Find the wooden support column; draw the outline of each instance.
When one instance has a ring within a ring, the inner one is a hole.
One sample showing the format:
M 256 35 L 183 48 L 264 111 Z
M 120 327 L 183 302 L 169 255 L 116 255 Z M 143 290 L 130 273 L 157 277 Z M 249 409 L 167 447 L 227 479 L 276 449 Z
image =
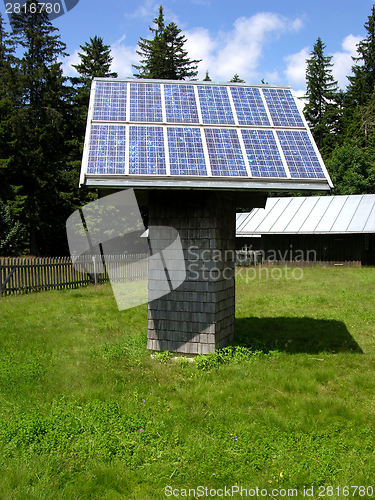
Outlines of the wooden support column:
M 179 287 L 160 298 L 149 302 L 148 311 L 148 335 L 147 348 L 155 351 L 168 350 L 172 352 L 195 354 L 207 354 L 231 342 L 234 337 L 235 305 L 235 195 L 231 192 L 175 190 L 149 190 L 149 226 L 170 226 L 178 231 L 183 249 L 187 274 L 186 279 Z M 153 269 L 151 264 L 149 271 L 149 290 L 158 289 L 158 281 L 167 279 L 159 269 Z

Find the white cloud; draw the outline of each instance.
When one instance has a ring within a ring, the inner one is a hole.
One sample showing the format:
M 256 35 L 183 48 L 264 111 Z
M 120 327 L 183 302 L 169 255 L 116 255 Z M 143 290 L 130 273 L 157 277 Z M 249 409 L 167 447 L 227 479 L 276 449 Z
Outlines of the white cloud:
M 300 52 L 286 56 L 284 59 L 287 63 L 287 67 L 284 72 L 288 84 L 295 88 L 300 87 L 305 88 L 305 84 L 306 66 L 307 66 L 306 59 L 309 58 L 309 47 L 304 47 Z
M 290 26 L 292 30 L 297 32 L 298 31 L 303 28 L 303 23 L 302 19 L 298 18 L 295 19 L 295 20 L 291 22 Z
M 192 3 L 195 4 L 209 7 L 210 5 L 211 7 L 211 1 L 209 0 L 191 0 Z
M 303 22 L 299 19 L 291 20 L 275 13 L 261 12 L 249 18 L 243 17 L 239 18 L 235 21 L 233 30 L 226 32 L 221 32 L 214 38 L 207 29 L 200 28 L 185 32 L 187 39 L 186 47 L 190 58 L 199 58 L 203 60 L 199 67 L 199 77 L 203 78 L 207 69 L 213 80 L 224 81 L 229 80 L 236 72 L 242 78 L 249 81 L 259 78 L 257 70 L 265 45 L 276 38 L 287 32 L 296 31 L 301 28 Z
M 145 0 L 134 12 L 127 14 L 125 14 L 126 17 L 131 18 L 139 18 L 148 20 L 152 20 L 157 12 L 160 5 L 158 1 L 152 0 Z
M 347 77 L 351 75 L 351 68 L 353 65 L 353 61 L 352 56 L 357 56 L 357 49 L 356 45 L 362 40 L 362 37 L 349 34 L 342 42 L 342 47 L 343 51 L 336 52 L 332 54 L 332 61 L 331 61 L 334 65 L 332 68 L 332 72 L 334 77 L 338 82 L 340 88 L 345 89 L 348 83 L 349 83 Z
M 111 46 L 111 55 L 113 59 L 111 67 L 111 71 L 117 72 L 119 78 L 123 78 L 132 77 L 135 70 L 132 68 L 132 64 L 138 64 L 139 60 L 139 56 L 136 52 L 136 47 L 124 45 L 123 42 L 125 39 L 125 35 L 122 37 Z
M 265 75 L 264 80 L 265 82 L 270 84 L 274 84 L 280 81 L 280 76 L 278 71 L 276 70 L 275 70 L 271 72 L 266 72 Z
M 73 54 L 67 57 L 61 61 L 62 63 L 62 68 L 64 76 L 70 77 L 75 76 L 79 76 L 78 73 L 75 68 L 72 67 L 72 64 L 76 65 L 81 63 L 79 55 L 78 56 L 79 49 L 75 50 Z
M 184 48 L 188 52 L 190 60 L 202 60 L 202 62 L 198 65 L 200 77 L 204 78 L 207 69 L 208 70 L 212 79 L 212 70 L 214 66 L 214 53 L 217 48 L 217 42 L 211 38 L 208 30 L 204 28 L 197 28 L 192 31 L 184 33 L 187 39 Z
M 135 18 L 142 19 L 148 21 L 150 26 L 154 26 L 152 21 L 159 16 L 160 1 L 150 0 L 146 0 L 141 4 L 140 4 L 136 10 L 130 13 L 125 13 L 125 17 L 130 18 Z M 183 24 L 178 17 L 174 12 L 167 8 L 163 7 L 164 19 L 165 24 L 167 24 L 171 21 L 175 22 L 179 27 L 183 26 Z
M 258 74 L 258 68 L 264 51 L 264 47 L 285 33 L 298 31 L 302 26 L 302 21 L 298 18 L 290 19 L 275 13 L 262 12 L 248 18 L 244 17 L 239 18 L 234 22 L 232 31 L 220 32 L 214 36 L 206 28 L 198 27 L 189 31 L 183 31 L 187 39 L 185 46 L 190 59 L 203 59 L 199 66 L 199 78 L 204 79 L 207 69 L 213 81 L 229 81 L 236 73 L 247 81 L 255 81 L 264 76 L 267 82 L 274 83 L 280 80 L 278 71 L 269 72 L 265 75 Z M 139 57 L 136 53 L 137 46 L 129 46 L 124 43 L 125 35 L 111 46 L 111 54 L 114 59 L 110 70 L 117 72 L 120 78 L 132 76 L 133 72 L 132 64 L 138 64 Z M 156 3 L 152 0 L 146 0 L 136 11 L 128 16 L 149 18 L 154 14 Z M 71 76 L 77 73 L 71 66 L 71 63 L 75 64 L 79 61 L 78 50 L 64 62 L 64 74 Z

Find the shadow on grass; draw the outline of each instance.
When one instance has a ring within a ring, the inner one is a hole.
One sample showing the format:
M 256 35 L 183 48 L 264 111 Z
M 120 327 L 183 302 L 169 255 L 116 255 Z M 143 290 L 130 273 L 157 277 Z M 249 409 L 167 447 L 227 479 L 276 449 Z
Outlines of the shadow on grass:
M 248 317 L 250 318 L 235 318 L 235 338 L 232 345 L 243 345 L 263 349 L 267 351 L 275 349 L 291 353 L 300 353 L 317 354 L 323 352 L 335 353 L 340 352 L 349 352 L 362 353 L 363 351 L 350 334 L 342 321 L 305 318 L 290 318 L 286 317 L 268 318 Z

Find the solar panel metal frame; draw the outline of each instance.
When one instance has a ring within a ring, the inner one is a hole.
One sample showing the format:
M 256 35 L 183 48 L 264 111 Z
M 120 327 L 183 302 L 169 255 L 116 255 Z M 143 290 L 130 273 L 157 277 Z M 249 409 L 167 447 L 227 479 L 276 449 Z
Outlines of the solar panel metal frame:
M 94 78 L 92 84 L 88 113 L 84 148 L 83 152 L 80 185 L 102 188 L 146 188 L 204 189 L 269 190 L 314 190 L 325 191 L 330 190 L 333 186 L 330 178 L 305 118 L 298 108 L 299 114 L 304 125 L 303 127 L 274 126 L 273 122 L 262 91 L 260 92 L 266 109 L 270 125 L 240 125 L 238 119 L 231 92 L 229 87 L 242 87 L 292 90 L 290 86 L 281 85 L 249 84 L 229 82 L 223 83 L 196 81 L 179 81 L 171 80 Z M 167 131 L 169 127 L 197 128 L 201 130 L 202 140 L 205 136 L 204 129 L 218 128 L 225 129 L 236 129 L 239 139 L 247 171 L 247 176 L 214 176 L 211 171 L 206 141 L 203 142 L 206 162 L 206 175 L 171 175 L 169 167 L 169 157 Z M 87 172 L 90 142 L 91 128 L 93 124 L 120 125 L 126 127 L 126 153 L 124 174 L 95 174 Z M 167 173 L 162 175 L 154 174 L 129 174 L 129 126 L 155 126 L 162 127 L 164 131 Z M 240 129 L 257 130 L 272 130 L 278 146 L 287 176 L 283 177 L 256 177 L 251 175 L 247 156 Z M 323 172 L 325 178 L 292 178 L 276 133 L 277 130 L 298 130 L 307 132 L 308 136 Z M 117 83 L 127 84 L 126 120 L 93 120 L 96 82 Z M 155 122 L 138 121 L 130 120 L 130 87 L 131 83 L 140 84 L 160 84 L 163 120 Z M 199 119 L 199 123 L 191 122 L 167 122 L 163 85 L 184 85 L 193 86 Z M 218 124 L 203 123 L 198 93 L 198 86 L 227 87 L 235 123 L 231 124 L 226 123 Z

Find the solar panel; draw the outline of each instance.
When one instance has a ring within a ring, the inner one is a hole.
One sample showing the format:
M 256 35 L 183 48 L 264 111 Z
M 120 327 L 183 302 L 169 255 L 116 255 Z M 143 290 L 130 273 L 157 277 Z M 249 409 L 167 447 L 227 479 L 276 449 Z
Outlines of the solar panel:
M 286 177 L 286 173 L 278 147 L 272 130 L 241 130 L 249 163 L 251 174 L 256 177 Z
M 166 175 L 165 151 L 163 129 L 162 127 L 154 126 L 130 126 L 129 137 L 129 174 Z
M 279 126 L 304 127 L 304 124 L 291 92 L 289 89 L 263 89 L 263 93 L 274 125 Z
M 93 120 L 110 121 L 126 121 L 126 110 L 127 84 L 124 82 L 106 82 L 98 81 L 96 87 L 94 103 L 93 116 Z
M 201 133 L 200 128 L 172 127 L 168 127 L 167 131 L 168 137 L 168 143 L 170 167 L 170 171 L 171 175 L 207 175 L 206 163 L 205 158 Z
M 92 125 L 88 155 L 88 161 L 87 172 L 91 174 L 125 174 L 126 132 L 125 126 L 108 124 Z
M 211 129 L 205 129 L 205 133 L 208 151 L 211 167 L 212 175 L 217 176 L 247 176 L 246 166 L 243 157 L 240 143 L 237 134 L 237 130 L 233 129 L 223 129 L 213 128 Z
M 329 190 L 332 185 L 320 155 L 301 113 L 296 104 L 290 88 L 266 85 L 250 85 L 237 83 L 217 84 L 210 82 L 147 80 L 128 79 L 124 80 L 99 78 L 93 80 L 80 183 L 94 186 L 129 187 L 178 187 L 264 189 L 310 189 Z
M 160 85 L 151 83 L 130 83 L 130 121 L 157 122 L 163 122 L 162 113 L 162 106 Z
M 164 86 L 164 90 L 166 113 L 166 122 L 187 123 L 199 123 L 199 119 L 197 106 L 195 98 L 194 89 L 192 85 L 176 85 L 168 84 Z
M 258 88 L 244 87 L 231 87 L 230 89 L 238 119 L 238 123 L 241 125 L 270 125 L 265 106 Z
M 306 131 L 301 131 L 289 130 L 287 131 L 277 131 L 281 146 L 287 162 L 291 176 L 295 178 L 325 178 L 323 170 L 308 134 Z
M 235 123 L 228 93 L 226 86 L 206 86 L 198 85 L 198 91 L 203 123 L 206 124 L 233 124 Z

